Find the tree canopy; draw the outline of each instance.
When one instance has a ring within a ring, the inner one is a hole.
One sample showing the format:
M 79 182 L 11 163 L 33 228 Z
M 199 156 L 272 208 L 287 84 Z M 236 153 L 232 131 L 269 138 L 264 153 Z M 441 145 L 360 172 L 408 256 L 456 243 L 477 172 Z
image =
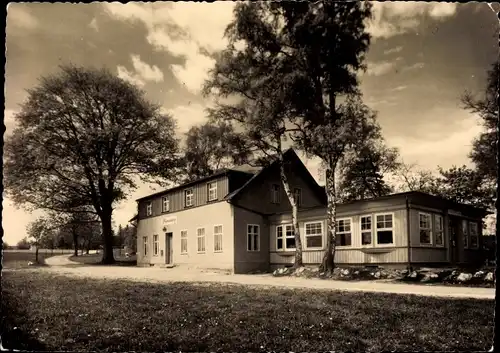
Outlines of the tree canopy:
M 111 220 L 114 204 L 125 197 L 128 190 L 136 187 L 136 175 L 147 181 L 172 179 L 177 175 L 178 159 L 178 141 L 175 136 L 175 120 L 170 116 L 162 113 L 160 107 L 146 100 L 144 92 L 107 71 L 64 65 L 57 74 L 42 77 L 38 85 L 28 90 L 28 99 L 21 105 L 21 110 L 15 117 L 19 125 L 6 140 L 4 151 L 4 169 L 6 190 L 15 203 L 29 207 L 61 212 L 79 212 L 80 207 L 91 206 L 101 220 L 105 247 L 103 262 L 114 262 L 112 250 L 112 227 Z

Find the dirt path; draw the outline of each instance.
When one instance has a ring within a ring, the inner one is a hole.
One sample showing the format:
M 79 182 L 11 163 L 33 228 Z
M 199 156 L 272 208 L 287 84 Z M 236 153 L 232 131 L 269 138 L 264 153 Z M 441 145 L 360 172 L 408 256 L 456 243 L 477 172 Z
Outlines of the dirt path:
M 430 286 L 399 283 L 390 283 L 374 281 L 364 281 L 354 282 L 288 277 L 274 277 L 270 274 L 254 275 L 227 275 L 211 272 L 204 272 L 179 268 L 153 268 L 110 266 L 93 266 L 78 264 L 70 260 L 67 254 L 46 259 L 47 266 L 38 270 L 77 277 L 104 279 L 122 279 L 141 282 L 159 283 L 178 282 L 196 282 L 217 283 L 238 284 L 256 286 L 274 286 L 290 288 L 316 289 L 350 291 L 379 292 L 388 293 L 460 298 L 495 299 L 495 288 L 482 288 L 439 286 Z

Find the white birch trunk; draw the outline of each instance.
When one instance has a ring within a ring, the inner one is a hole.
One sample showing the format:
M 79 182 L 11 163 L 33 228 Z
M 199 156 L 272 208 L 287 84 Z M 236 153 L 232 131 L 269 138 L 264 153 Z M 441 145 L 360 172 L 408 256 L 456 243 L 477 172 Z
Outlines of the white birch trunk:
M 294 268 L 298 268 L 303 266 L 302 251 L 302 247 L 298 219 L 298 205 L 292 192 L 285 171 L 284 165 L 283 154 L 281 148 L 279 148 L 278 156 L 279 160 L 280 174 L 280 178 L 284 188 L 284 190 L 292 207 L 292 225 L 294 234 L 295 242 L 295 255 Z M 286 248 L 286 238 L 284 245 Z
M 335 264 L 336 234 L 336 197 L 335 174 L 335 166 L 328 166 L 326 173 L 326 182 L 327 204 L 327 241 L 322 263 L 320 267 L 322 272 L 329 271 L 329 272 L 333 271 Z

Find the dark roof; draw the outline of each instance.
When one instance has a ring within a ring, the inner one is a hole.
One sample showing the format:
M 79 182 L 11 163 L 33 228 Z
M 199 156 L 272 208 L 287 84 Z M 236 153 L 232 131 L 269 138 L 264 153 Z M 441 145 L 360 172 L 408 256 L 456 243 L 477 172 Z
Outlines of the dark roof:
M 182 189 L 202 182 L 207 181 L 220 176 L 231 174 L 240 174 L 253 175 L 253 173 L 234 169 L 225 168 L 219 170 L 213 174 L 176 186 L 156 193 L 148 195 L 141 198 L 135 200 L 138 202 L 147 199 L 160 196 L 176 190 Z
M 409 191 L 405 192 L 395 193 L 383 196 L 367 198 L 362 200 L 356 200 L 339 203 L 338 202 L 337 206 L 347 205 L 372 201 L 386 200 L 400 198 L 409 198 L 409 202 L 417 201 L 416 197 L 425 198 L 426 200 L 438 202 L 442 205 L 444 205 L 448 208 L 453 208 L 457 209 L 468 210 L 480 213 L 484 213 L 486 216 L 489 212 L 485 209 L 471 205 L 460 203 L 438 196 L 418 191 Z M 325 198 L 326 196 L 326 187 L 322 185 L 323 192 L 325 192 Z M 321 208 L 325 207 L 324 205 L 312 207 L 315 208 Z
M 293 148 L 290 148 L 283 152 L 283 158 L 295 157 L 298 163 L 304 168 L 306 172 L 304 174 L 306 181 L 311 184 L 313 190 L 320 199 L 324 202 L 326 202 L 326 197 L 324 194 L 324 189 L 318 185 L 316 181 L 309 172 L 295 152 Z M 269 158 L 269 164 L 258 172 L 251 178 L 240 188 L 228 194 L 225 198 L 228 201 L 233 199 L 239 195 L 245 188 L 259 178 L 268 170 L 278 162 L 277 155 L 275 154 Z

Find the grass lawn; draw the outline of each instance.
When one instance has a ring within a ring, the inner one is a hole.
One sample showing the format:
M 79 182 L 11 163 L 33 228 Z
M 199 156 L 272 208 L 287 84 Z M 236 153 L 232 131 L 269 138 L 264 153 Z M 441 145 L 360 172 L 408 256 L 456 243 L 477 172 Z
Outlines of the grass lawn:
M 3 268 L 8 269 L 13 269 L 28 268 L 28 262 L 35 262 L 35 252 L 27 251 L 2 251 L 2 262 Z M 52 256 L 51 253 L 40 252 L 38 255 L 39 263 L 42 264 L 45 258 Z M 55 252 L 54 255 L 57 255 L 61 253 Z
M 97 254 L 85 254 L 77 256 L 71 256 L 70 258 L 72 261 L 79 262 L 83 264 L 100 265 L 102 258 L 102 253 Z M 115 255 L 116 265 L 123 266 L 136 266 L 137 263 L 136 256 L 133 256 L 128 258 L 124 256 Z
M 3 344 L 7 348 L 67 351 L 336 351 L 428 351 L 443 350 L 481 351 L 491 349 L 494 329 L 494 300 L 459 300 L 373 293 L 344 293 L 328 291 L 273 289 L 256 289 L 234 285 L 197 285 L 181 283 L 163 284 L 145 284 L 123 281 L 76 279 L 53 275 L 40 271 L 20 271 L 3 274 L 2 318 Z

